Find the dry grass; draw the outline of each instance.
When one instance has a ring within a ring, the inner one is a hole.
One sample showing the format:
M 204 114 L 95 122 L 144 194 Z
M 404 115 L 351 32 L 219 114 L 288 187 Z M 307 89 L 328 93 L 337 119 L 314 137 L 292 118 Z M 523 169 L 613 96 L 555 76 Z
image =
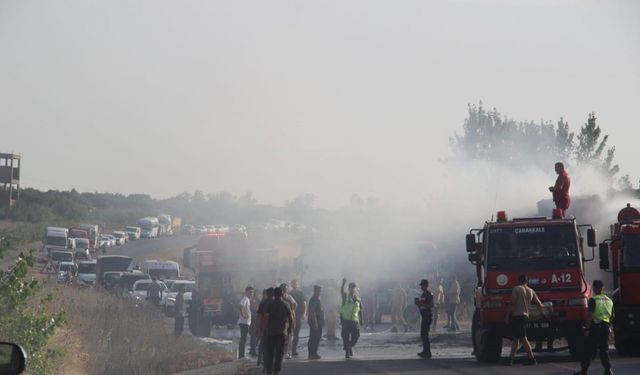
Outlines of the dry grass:
M 77 358 L 86 359 L 84 368 L 80 370 L 87 374 L 108 375 L 168 374 L 230 361 L 232 357 L 229 353 L 210 349 L 204 344 L 191 337 L 185 336 L 178 338 L 173 337 L 171 323 L 152 306 L 138 306 L 105 293 L 98 293 L 90 289 L 70 286 L 68 287 L 55 287 L 55 308 L 63 308 L 68 314 L 67 330 L 72 331 L 81 344 L 81 353 L 68 353 L 79 349 L 76 345 L 70 346 L 67 351 L 68 361 Z

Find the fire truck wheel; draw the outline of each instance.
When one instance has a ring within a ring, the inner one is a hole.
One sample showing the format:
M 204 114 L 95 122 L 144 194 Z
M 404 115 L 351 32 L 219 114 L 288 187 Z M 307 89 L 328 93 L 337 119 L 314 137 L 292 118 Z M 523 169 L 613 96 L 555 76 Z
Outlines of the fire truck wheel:
M 502 338 L 500 334 L 489 329 L 482 328 L 479 323 L 479 313 L 475 311 L 472 326 L 472 337 L 474 349 L 474 354 L 479 363 L 496 363 L 500 361 L 502 350 Z
M 621 340 L 616 338 L 615 341 L 616 352 L 620 355 L 624 356 L 628 356 L 634 354 L 633 352 L 634 346 L 633 348 L 633 343 L 628 340 Z
M 569 351 L 572 359 L 578 361 L 580 361 L 584 352 L 585 348 L 584 349 L 585 342 L 583 338 L 579 336 L 567 337 Z

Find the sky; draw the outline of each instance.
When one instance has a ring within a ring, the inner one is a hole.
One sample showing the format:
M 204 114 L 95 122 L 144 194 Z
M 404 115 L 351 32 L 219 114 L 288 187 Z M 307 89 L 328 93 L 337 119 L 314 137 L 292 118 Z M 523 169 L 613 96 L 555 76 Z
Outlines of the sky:
M 556 122 L 562 115 L 576 132 L 592 111 L 617 151 L 617 161 L 634 182 L 640 179 L 637 151 L 640 77 L 640 1 L 373 1 L 272 1 L 62 0 L 58 1 L 0 0 L 0 151 L 23 154 L 22 185 L 36 188 L 148 194 L 160 198 L 195 191 L 249 193 L 262 202 L 279 204 L 300 194 L 313 193 L 319 206 L 336 207 L 347 203 L 352 195 L 371 196 L 393 204 L 409 204 L 433 197 L 446 174 L 441 160 L 450 153 L 449 136 L 461 130 L 468 104 L 481 101 L 513 119 Z

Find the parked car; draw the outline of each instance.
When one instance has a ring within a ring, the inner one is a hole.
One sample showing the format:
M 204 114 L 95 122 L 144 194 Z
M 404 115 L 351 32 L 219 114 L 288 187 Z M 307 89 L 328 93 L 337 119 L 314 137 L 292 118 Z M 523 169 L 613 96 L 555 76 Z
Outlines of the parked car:
M 109 247 L 113 246 L 115 241 L 110 236 L 106 235 L 101 235 L 100 240 L 100 245 L 101 249 L 103 246 Z
M 115 239 L 116 246 L 117 245 L 124 245 L 126 242 L 126 236 L 125 232 L 121 231 L 115 231 L 111 233 L 113 234 L 112 235 Z
M 135 282 L 132 287 L 130 293 L 131 298 L 135 300 L 147 300 L 147 294 L 153 282 L 151 279 L 142 279 Z M 164 295 L 168 293 L 168 289 L 164 283 L 165 282 L 159 281 L 155 281 L 160 286 L 161 294 L 161 300 Z
M 129 239 L 132 240 L 139 240 L 141 235 L 141 228 L 134 226 L 128 226 L 123 230 L 129 235 Z
M 89 250 L 91 249 L 90 240 L 85 238 L 76 238 L 75 241 L 75 245 L 76 250 L 85 249 Z
M 184 288 L 184 299 L 187 304 L 191 301 L 192 294 L 195 290 L 195 281 L 183 280 L 176 280 L 171 286 L 166 296 L 163 300 L 164 304 L 162 306 L 164 310 L 167 315 L 172 315 L 174 312 L 175 303 L 175 299 L 178 293 L 179 288 Z
M 94 284 L 96 279 L 96 272 L 97 260 L 88 260 L 86 261 L 82 261 L 78 262 L 77 271 L 77 276 L 76 280 L 78 284 L 90 286 Z
M 73 262 L 74 260 L 74 253 L 70 251 L 53 251 L 49 254 L 51 254 L 51 261 L 56 263 L 65 262 Z
M 115 290 L 118 284 L 120 278 L 122 274 L 122 272 L 116 271 L 109 271 L 104 273 L 103 278 L 103 285 L 106 290 Z
M 85 249 L 76 249 L 74 253 L 74 259 L 75 261 L 86 260 L 91 260 L 91 254 L 88 248 L 83 248 Z
M 132 271 L 134 272 L 128 272 L 122 273 L 119 279 L 115 289 L 117 295 L 124 297 L 129 295 L 135 282 L 139 280 L 151 280 L 150 276 L 141 272 Z
M 57 283 L 69 283 L 73 282 L 76 276 L 77 270 L 76 263 L 63 261 L 59 263 L 57 279 Z

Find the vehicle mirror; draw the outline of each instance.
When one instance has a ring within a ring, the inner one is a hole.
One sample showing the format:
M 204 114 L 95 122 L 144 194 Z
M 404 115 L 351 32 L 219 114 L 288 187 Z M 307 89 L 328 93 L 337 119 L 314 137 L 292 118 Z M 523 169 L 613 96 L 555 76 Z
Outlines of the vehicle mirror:
M 475 252 L 476 248 L 476 238 L 475 234 L 467 234 L 466 237 L 466 249 L 468 253 L 472 253 Z
M 599 246 L 599 263 L 600 269 L 606 270 L 610 268 L 609 257 L 609 248 L 608 244 L 603 242 Z
M 595 247 L 597 246 L 596 237 L 596 233 L 595 229 L 591 228 L 590 227 L 587 231 L 587 242 L 589 247 Z
M 13 343 L 1 342 L 0 345 L 0 375 L 15 375 L 23 373 L 25 369 L 26 359 L 26 355 L 24 349 L 18 345 Z
M 478 258 L 478 254 L 476 253 L 470 253 L 469 252 L 468 257 L 469 262 L 473 263 L 477 262 Z

